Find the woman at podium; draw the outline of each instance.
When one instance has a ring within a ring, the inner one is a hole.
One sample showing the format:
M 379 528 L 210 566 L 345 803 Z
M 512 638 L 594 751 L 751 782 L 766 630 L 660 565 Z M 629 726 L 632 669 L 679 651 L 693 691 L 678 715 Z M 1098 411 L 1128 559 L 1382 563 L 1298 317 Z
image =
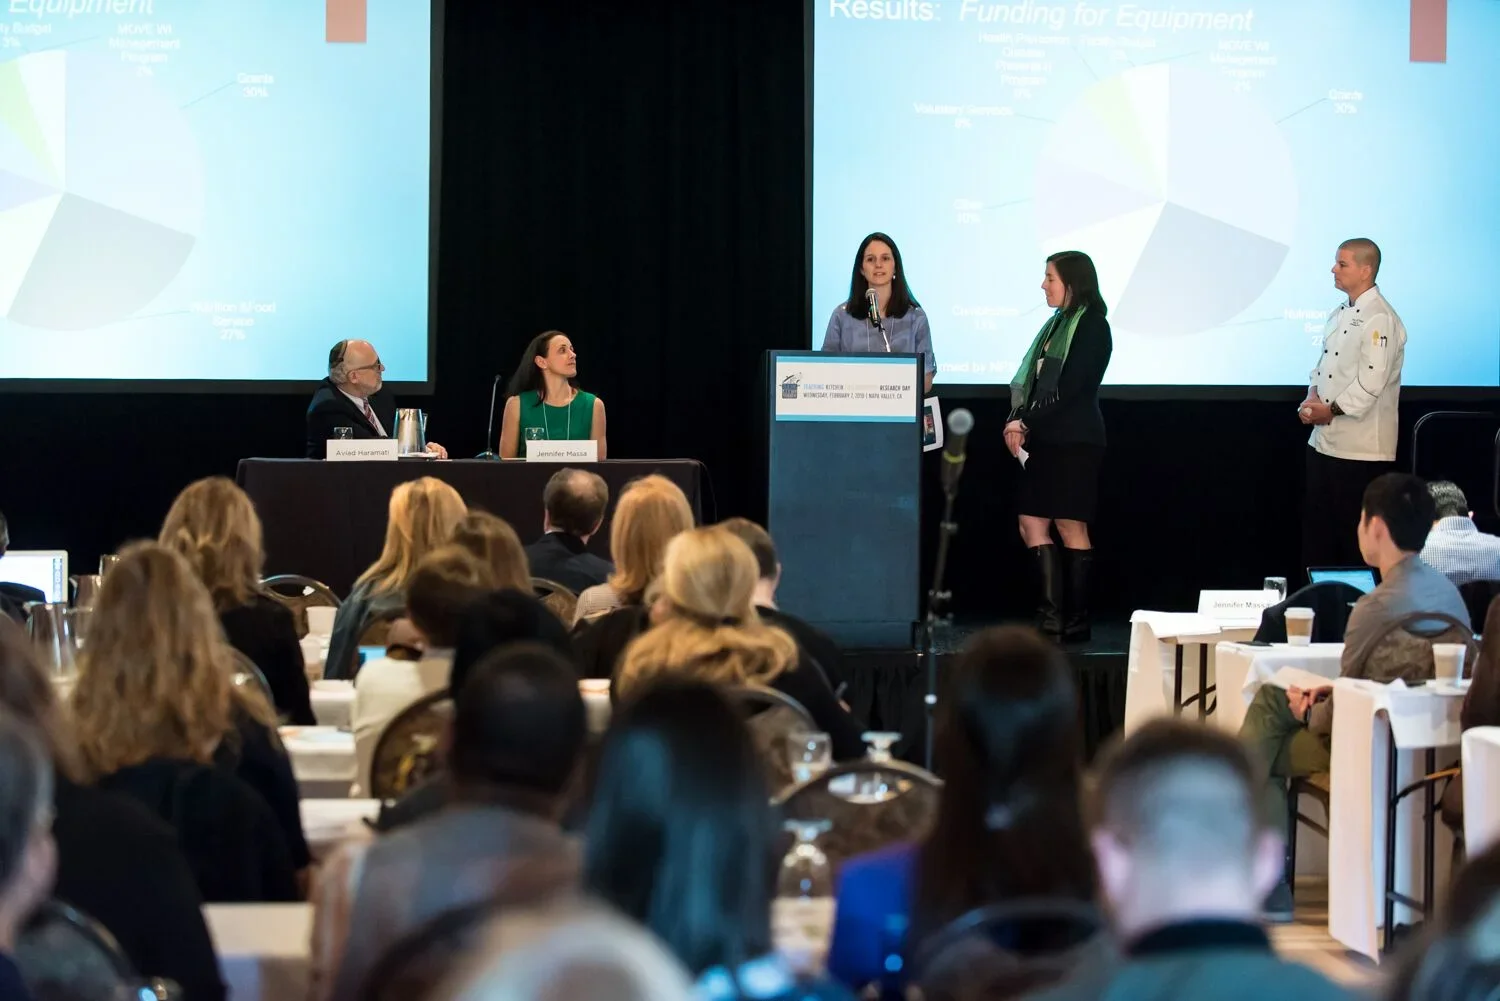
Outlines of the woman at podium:
M 1097 395 L 1112 352 L 1112 339 L 1095 267 L 1088 255 L 1074 250 L 1048 256 L 1043 287 L 1047 304 L 1055 309 L 1034 339 L 1010 385 L 1013 408 L 1003 434 L 1008 450 L 1022 462 L 1018 495 L 1019 531 L 1038 564 L 1041 591 L 1037 614 L 1038 628 L 1055 639 L 1082 640 L 1089 638 L 1089 581 L 1093 555 L 1088 526 L 1095 516 L 1099 474 L 1107 438 Z M 1055 545 L 1051 534 L 1054 524 L 1063 546 Z
M 936 369 L 926 314 L 914 298 L 907 282 L 899 250 L 890 236 L 877 232 L 864 237 L 855 256 L 848 299 L 833 311 L 821 350 L 828 352 L 869 352 L 914 353 L 923 355 L 924 390 L 930 391 Z
M 605 404 L 596 396 L 577 388 L 577 356 L 568 335 L 553 329 L 537 335 L 529 344 L 508 386 L 499 444 L 499 454 L 502 459 L 524 458 L 527 441 L 595 440 L 599 461 L 607 458 Z

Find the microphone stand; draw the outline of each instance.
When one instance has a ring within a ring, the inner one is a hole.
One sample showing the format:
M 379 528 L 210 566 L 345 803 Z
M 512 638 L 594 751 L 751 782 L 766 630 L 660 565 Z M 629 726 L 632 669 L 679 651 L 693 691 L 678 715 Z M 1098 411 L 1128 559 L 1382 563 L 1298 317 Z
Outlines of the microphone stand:
M 496 398 L 501 374 L 496 374 L 492 382 L 492 390 L 489 411 L 486 440 L 487 449 L 475 456 L 476 459 L 493 460 L 500 458 L 494 450 L 496 442 L 494 435 L 494 422 Z
M 927 678 L 927 690 L 924 700 L 926 707 L 926 721 L 924 765 L 929 772 L 934 771 L 934 748 L 935 712 L 938 699 L 937 655 L 935 641 L 939 626 L 945 626 L 951 622 L 948 606 L 952 596 L 950 591 L 943 586 L 950 544 L 959 529 L 952 517 L 959 486 L 956 481 L 944 490 L 945 498 L 932 584 L 927 594 L 927 612 L 919 628 L 919 656 L 924 660 Z

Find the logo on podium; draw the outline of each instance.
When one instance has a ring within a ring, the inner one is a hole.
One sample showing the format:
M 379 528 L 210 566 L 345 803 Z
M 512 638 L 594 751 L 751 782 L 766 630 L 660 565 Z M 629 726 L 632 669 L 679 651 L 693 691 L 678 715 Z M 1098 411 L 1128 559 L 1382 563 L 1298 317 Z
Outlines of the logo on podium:
M 781 387 L 781 399 L 797 399 L 799 390 L 800 378 L 800 373 L 793 373 L 782 380 Z

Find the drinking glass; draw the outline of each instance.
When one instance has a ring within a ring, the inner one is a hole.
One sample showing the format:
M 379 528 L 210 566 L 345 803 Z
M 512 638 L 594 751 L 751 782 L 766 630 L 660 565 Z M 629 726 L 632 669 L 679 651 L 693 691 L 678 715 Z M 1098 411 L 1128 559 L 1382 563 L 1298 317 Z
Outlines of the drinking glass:
M 852 801 L 866 804 L 882 802 L 893 798 L 900 793 L 895 787 L 898 780 L 879 770 L 872 770 L 859 775 L 855 791 L 848 798 Z M 870 746 L 865 760 L 874 763 L 887 763 L 893 760 L 891 749 L 901 736 L 899 732 L 872 731 L 862 734 L 862 739 Z
M 352 426 L 339 426 L 333 428 L 333 432 L 332 436 L 334 440 L 353 440 L 354 430 Z
M 794 782 L 800 783 L 808 781 L 826 772 L 831 765 L 831 743 L 829 735 L 823 732 L 796 732 L 787 736 L 791 771 Z
M 1278 600 L 1283 600 L 1287 597 L 1288 583 L 1287 578 L 1282 576 L 1269 576 L 1264 579 L 1263 590 L 1274 590 L 1278 592 L 1279 596 Z
M 797 819 L 784 822 L 784 828 L 794 835 L 795 842 L 782 861 L 777 882 L 777 896 L 773 906 L 773 936 L 776 949 L 796 971 L 805 975 L 817 974 L 822 971 L 832 936 L 835 912 L 834 886 L 831 867 L 826 856 L 817 843 L 818 837 L 832 827 L 830 821 Z
M 99 575 L 102 580 L 107 574 L 112 569 L 119 563 L 120 557 L 115 554 L 106 554 L 100 556 L 99 567 Z

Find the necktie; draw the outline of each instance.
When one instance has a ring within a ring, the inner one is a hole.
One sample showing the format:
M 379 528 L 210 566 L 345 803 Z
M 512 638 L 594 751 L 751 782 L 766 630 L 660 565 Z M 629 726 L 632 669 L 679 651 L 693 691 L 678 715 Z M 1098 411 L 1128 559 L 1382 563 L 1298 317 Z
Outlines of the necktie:
M 367 399 L 362 401 L 363 411 L 364 415 L 370 426 L 378 432 L 381 430 L 377 423 L 372 409 Z

